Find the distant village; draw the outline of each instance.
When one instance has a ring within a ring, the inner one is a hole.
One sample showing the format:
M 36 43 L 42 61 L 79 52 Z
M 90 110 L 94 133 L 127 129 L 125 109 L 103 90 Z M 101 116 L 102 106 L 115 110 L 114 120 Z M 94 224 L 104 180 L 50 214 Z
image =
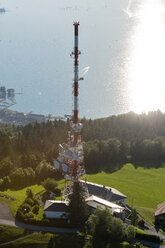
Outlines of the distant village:
M 50 115 L 35 114 L 31 113 L 26 113 L 22 112 L 14 111 L 7 109 L 1 109 L 0 112 L 0 123 L 6 124 L 19 125 L 24 126 L 32 122 L 39 122 L 37 123 L 47 122 L 48 120 L 52 121 L 56 120 L 63 119 L 62 117 L 53 117 Z

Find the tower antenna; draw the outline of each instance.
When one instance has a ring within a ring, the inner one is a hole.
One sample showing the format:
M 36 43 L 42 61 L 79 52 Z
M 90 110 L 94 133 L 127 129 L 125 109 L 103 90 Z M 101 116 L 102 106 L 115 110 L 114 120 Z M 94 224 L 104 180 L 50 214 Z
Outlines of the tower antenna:
M 72 194 L 73 186 L 74 183 L 81 183 L 87 195 L 88 195 L 88 192 L 86 184 L 86 175 L 84 163 L 83 146 L 82 144 L 80 132 L 82 128 L 82 124 L 79 122 L 79 118 L 78 116 L 79 112 L 78 105 L 78 95 L 79 83 L 78 85 L 79 80 L 83 79 L 79 78 L 78 71 L 79 73 L 78 67 L 79 63 L 78 58 L 81 53 L 78 49 L 78 34 L 79 22 L 75 22 L 73 23 L 74 27 L 74 50 L 71 54 L 74 58 L 74 74 L 73 85 L 74 105 L 73 114 L 72 114 L 70 122 L 71 126 L 71 129 L 68 133 L 68 142 L 58 146 L 59 150 L 59 156 L 54 162 L 54 164 L 55 168 L 60 170 L 64 176 L 66 180 L 66 182 L 64 190 L 64 198 L 68 198 L 69 195 Z M 84 179 L 83 182 L 79 178 Z M 67 182 L 69 181 L 73 182 L 71 183 Z

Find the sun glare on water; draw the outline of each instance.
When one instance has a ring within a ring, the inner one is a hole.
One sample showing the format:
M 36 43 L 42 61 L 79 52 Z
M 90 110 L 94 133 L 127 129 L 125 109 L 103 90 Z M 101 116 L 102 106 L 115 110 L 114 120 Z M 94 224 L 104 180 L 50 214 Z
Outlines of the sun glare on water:
M 150 111 L 159 109 L 165 112 L 165 9 L 163 4 L 161 0 L 151 0 L 149 1 L 145 1 L 145 4 L 142 3 L 142 5 L 139 10 L 138 17 L 138 22 L 132 36 L 132 43 L 130 59 L 127 72 L 128 72 L 129 92 L 130 102 L 132 110 L 138 113 Z

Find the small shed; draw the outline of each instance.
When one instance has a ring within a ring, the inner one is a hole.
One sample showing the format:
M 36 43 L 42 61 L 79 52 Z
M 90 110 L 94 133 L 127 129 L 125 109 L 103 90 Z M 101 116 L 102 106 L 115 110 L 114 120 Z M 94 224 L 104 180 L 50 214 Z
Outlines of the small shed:
M 165 225 L 165 203 L 160 203 L 162 204 L 157 205 L 157 209 L 156 209 L 154 214 L 155 216 L 155 222 L 159 223 L 157 224 Z
M 45 203 L 44 209 L 45 217 L 48 218 L 65 218 L 63 219 L 67 218 L 68 214 L 69 214 L 68 211 L 68 202 L 66 201 L 59 201 L 51 200 L 47 200 Z

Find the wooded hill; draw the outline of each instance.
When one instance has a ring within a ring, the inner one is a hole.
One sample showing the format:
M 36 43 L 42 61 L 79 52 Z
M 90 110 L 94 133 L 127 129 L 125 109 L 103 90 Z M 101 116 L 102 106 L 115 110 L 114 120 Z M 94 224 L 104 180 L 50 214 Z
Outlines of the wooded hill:
M 152 166 L 159 166 L 159 162 L 165 161 L 165 114 L 159 111 L 139 115 L 132 112 L 116 116 L 111 116 L 107 118 L 92 120 L 82 119 L 83 126 L 82 135 L 84 143 L 85 163 L 87 173 L 94 173 L 102 170 L 113 171 L 119 169 L 124 162 L 145 162 Z M 7 125 L 0 125 L 0 189 L 25 186 L 31 184 L 35 181 L 40 182 L 48 177 L 60 177 L 59 173 L 53 170 L 53 159 L 58 156 L 58 144 L 66 141 L 67 137 L 67 132 L 70 128 L 68 122 L 61 121 L 57 121 L 44 123 L 31 123 L 24 127 Z

